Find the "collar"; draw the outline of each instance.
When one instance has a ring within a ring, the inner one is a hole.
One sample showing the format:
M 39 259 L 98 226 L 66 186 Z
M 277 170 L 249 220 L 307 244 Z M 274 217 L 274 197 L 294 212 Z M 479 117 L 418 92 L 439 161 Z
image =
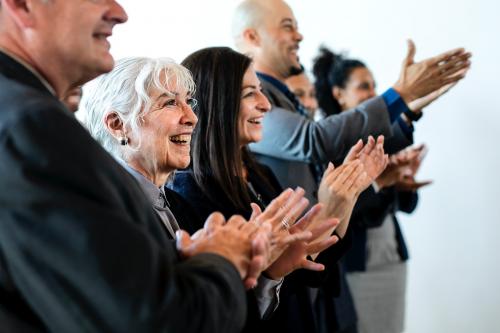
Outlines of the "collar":
M 52 95 L 56 96 L 55 90 L 54 89 L 46 79 L 36 70 L 32 66 L 22 59 L 16 55 L 11 52 L 0 47 L 0 51 L 17 62 L 24 67 L 34 75 L 44 86 Z
M 168 204 L 163 188 L 163 187 L 158 188 L 156 185 L 139 172 L 133 168 L 121 159 L 117 158 L 117 161 L 138 181 L 145 193 L 156 208 L 164 209 L 165 200 Z
M 291 93 L 292 93 L 284 83 L 272 76 L 259 72 L 257 72 L 257 77 L 258 75 L 259 79 L 263 80 L 271 84 L 278 89 L 284 94 L 287 95 Z

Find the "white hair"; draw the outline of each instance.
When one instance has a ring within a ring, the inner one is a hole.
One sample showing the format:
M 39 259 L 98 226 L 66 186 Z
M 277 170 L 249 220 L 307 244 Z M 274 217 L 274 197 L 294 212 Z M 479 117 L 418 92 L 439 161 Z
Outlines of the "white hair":
M 162 93 L 172 94 L 170 87 L 173 83 L 179 89 L 183 89 L 193 95 L 195 91 L 195 84 L 189 70 L 168 58 L 156 58 L 133 57 L 122 59 L 116 62 L 115 68 L 110 72 L 99 77 L 85 85 L 80 109 L 77 113 L 78 118 L 87 128 L 92 136 L 109 152 L 114 156 L 126 160 L 118 140 L 109 132 L 105 123 L 105 115 L 114 112 L 119 116 L 125 126 L 129 126 L 133 133 L 138 133 L 144 116 L 149 110 L 154 102 L 150 97 L 151 91 L 156 90 Z M 140 143 L 135 148 L 140 147 Z

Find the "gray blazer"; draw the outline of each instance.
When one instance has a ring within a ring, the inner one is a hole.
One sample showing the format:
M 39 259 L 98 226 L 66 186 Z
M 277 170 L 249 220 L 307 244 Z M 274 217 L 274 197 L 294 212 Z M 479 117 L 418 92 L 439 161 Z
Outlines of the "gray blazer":
M 273 171 L 283 187 L 291 187 L 302 186 L 306 191 L 306 195 L 312 204 L 317 202 L 317 183 L 314 173 L 314 165 L 323 165 L 328 162 L 340 160 L 345 156 L 352 145 L 360 138 L 366 139 L 370 135 L 383 135 L 387 137 L 392 137 L 395 126 L 391 124 L 386 105 L 382 97 L 375 97 L 361 104 L 355 109 L 327 117 L 317 122 L 306 118 L 299 114 L 290 100 L 278 89 L 268 82 L 263 80 L 262 84 L 263 90 L 273 106 L 264 118 L 263 129 L 263 138 L 260 142 L 251 144 L 250 148 L 260 162 L 269 166 Z M 394 145 L 400 149 L 412 141 L 405 142 L 404 134 L 399 131 L 402 136 Z

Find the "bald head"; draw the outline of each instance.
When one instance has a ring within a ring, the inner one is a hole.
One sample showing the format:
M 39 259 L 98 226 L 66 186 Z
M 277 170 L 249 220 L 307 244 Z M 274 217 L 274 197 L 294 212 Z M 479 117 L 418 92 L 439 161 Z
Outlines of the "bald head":
M 232 32 L 235 45 L 239 51 L 248 55 L 253 58 L 256 70 L 273 76 L 278 79 L 282 80 L 301 69 L 298 59 L 297 53 L 302 36 L 298 31 L 297 21 L 290 7 L 282 0 L 244 0 L 236 9 L 233 19 Z

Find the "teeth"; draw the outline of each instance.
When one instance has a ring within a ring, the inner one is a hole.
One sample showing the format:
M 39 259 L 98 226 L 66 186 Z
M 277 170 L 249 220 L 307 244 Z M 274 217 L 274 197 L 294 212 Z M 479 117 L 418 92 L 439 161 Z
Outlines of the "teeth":
M 247 121 L 251 122 L 249 123 L 256 124 L 260 124 L 261 122 L 260 118 L 259 120 L 253 119 Z
M 183 135 L 179 135 L 171 136 L 170 139 L 172 142 L 177 143 L 185 144 L 190 143 L 191 139 L 191 135 L 185 134 Z

